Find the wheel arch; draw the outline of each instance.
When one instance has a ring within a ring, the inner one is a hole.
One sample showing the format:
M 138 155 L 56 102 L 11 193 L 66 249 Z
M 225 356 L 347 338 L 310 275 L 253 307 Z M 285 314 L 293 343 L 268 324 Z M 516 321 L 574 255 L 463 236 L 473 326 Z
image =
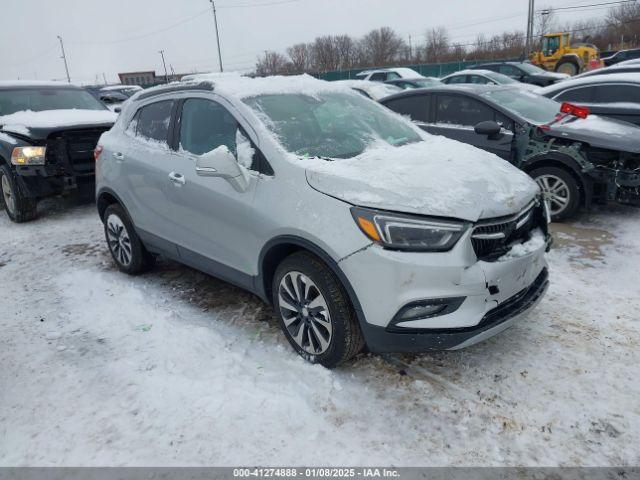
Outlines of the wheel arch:
M 97 195 L 96 202 L 96 206 L 101 220 L 104 221 L 104 213 L 109 206 L 113 204 L 119 204 L 125 211 L 130 219 L 132 219 L 126 207 L 118 195 L 112 190 L 108 188 L 102 188 Z
M 563 169 L 572 175 L 578 183 L 580 192 L 580 205 L 587 206 L 591 204 L 593 193 L 593 187 L 592 182 L 587 179 L 582 173 L 581 167 L 574 159 L 567 155 L 557 152 L 549 152 L 537 155 L 526 160 L 522 166 L 522 170 L 528 173 L 538 168 L 545 167 L 554 167 Z
M 361 327 L 365 321 L 361 305 L 351 284 L 336 260 L 319 246 L 309 240 L 293 235 L 284 235 L 271 239 L 262 249 L 259 259 L 259 272 L 255 285 L 256 293 L 264 300 L 272 305 L 272 283 L 274 274 L 280 262 L 293 253 L 300 251 L 307 251 L 319 257 L 331 270 L 338 278 L 345 289 L 358 318 Z

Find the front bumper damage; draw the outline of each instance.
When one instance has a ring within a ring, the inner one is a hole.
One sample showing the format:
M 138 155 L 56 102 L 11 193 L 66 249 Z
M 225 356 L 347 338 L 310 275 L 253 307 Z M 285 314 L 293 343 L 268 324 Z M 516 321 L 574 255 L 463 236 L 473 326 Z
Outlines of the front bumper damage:
M 419 352 L 462 348 L 490 337 L 509 327 L 542 298 L 548 286 L 548 277 L 545 253 L 550 248 L 551 238 L 546 231 L 546 219 L 543 225 L 539 223 L 531 226 L 531 232 L 538 232 L 543 240 L 521 255 L 479 259 L 478 244 L 474 245 L 473 236 L 481 224 L 468 231 L 451 251 L 436 253 L 391 251 L 375 245 L 344 258 L 339 265 L 351 283 L 359 303 L 359 318 L 368 348 L 376 353 L 407 352 Z M 407 320 L 401 317 L 408 307 L 420 305 L 444 305 L 436 315 Z M 541 206 L 537 206 L 538 216 Z

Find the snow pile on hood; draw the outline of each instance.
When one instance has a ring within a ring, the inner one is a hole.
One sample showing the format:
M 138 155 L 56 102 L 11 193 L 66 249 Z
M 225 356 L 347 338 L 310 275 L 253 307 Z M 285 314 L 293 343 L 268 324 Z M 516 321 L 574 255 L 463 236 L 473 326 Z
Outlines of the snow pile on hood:
M 28 129 L 47 129 L 51 128 L 98 124 L 111 124 L 115 122 L 117 118 L 116 114 L 108 110 L 59 109 L 61 110 L 30 111 L 32 110 L 23 111 L 4 116 L 0 116 L 0 125 L 3 131 L 19 133 L 28 133 Z
M 330 161 L 316 159 L 300 160 L 307 163 L 307 178 L 312 187 L 324 193 L 355 205 L 409 213 L 453 217 L 470 221 L 507 215 L 520 211 L 540 190 L 529 176 L 507 162 L 494 155 L 465 144 L 437 136 L 425 136 L 423 141 L 396 148 L 382 142 L 377 143 L 361 154 L 350 159 Z

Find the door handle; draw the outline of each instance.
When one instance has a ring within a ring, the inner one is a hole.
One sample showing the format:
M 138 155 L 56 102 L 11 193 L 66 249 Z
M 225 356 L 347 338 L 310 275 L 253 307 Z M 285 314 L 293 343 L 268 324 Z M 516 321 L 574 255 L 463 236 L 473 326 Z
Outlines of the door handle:
M 179 173 L 175 172 L 171 172 L 168 176 L 169 180 L 173 183 L 178 186 L 181 186 L 185 184 L 185 179 L 183 175 Z
M 113 155 L 113 157 L 118 161 L 123 161 L 124 159 L 124 155 L 122 153 L 118 152 L 114 152 Z

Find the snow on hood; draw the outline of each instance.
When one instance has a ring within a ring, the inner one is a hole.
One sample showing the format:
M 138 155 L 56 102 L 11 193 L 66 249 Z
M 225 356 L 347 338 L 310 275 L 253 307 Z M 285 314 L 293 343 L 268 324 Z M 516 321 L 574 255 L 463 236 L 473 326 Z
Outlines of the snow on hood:
M 399 147 L 378 143 L 352 159 L 330 161 L 315 159 L 307 160 L 307 178 L 310 185 L 317 190 L 355 205 L 416 214 L 451 217 L 471 221 L 508 215 L 520 211 L 539 191 L 537 185 L 522 171 L 494 155 L 465 144 L 437 136 L 426 136 L 424 141 Z
M 116 114 L 108 110 L 100 110 L 62 109 L 61 110 L 29 111 L 23 111 L 4 116 L 0 116 L 0 125 L 3 131 L 24 134 L 29 134 L 30 129 L 48 129 L 90 125 L 104 125 L 113 124 L 117 118 Z

